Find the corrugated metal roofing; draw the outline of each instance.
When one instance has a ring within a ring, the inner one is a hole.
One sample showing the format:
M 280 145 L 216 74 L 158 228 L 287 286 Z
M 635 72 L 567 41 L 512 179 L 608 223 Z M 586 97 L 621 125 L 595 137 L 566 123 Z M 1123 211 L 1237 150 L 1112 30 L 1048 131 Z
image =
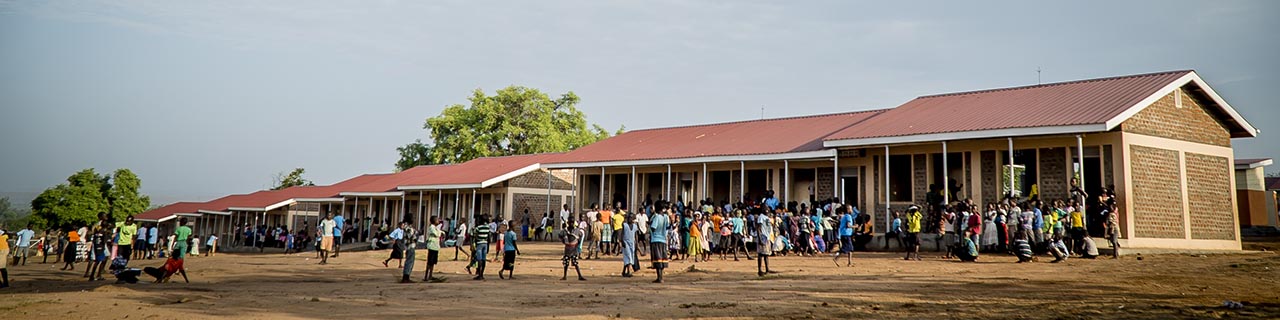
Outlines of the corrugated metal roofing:
M 826 140 L 840 140 L 1017 128 L 1102 124 L 1115 117 L 1167 85 L 1192 71 L 1175 71 L 1095 79 L 1000 89 L 923 96 L 884 112 L 872 119 L 830 135 Z
M 1266 190 L 1280 190 L 1280 177 L 1268 177 L 1264 179 L 1266 187 Z
M 834 132 L 859 123 L 885 111 L 881 110 L 867 111 L 748 121 L 631 131 L 577 149 L 550 163 L 570 163 L 637 160 L 671 159 L 716 156 L 773 154 L 824 150 L 822 139 Z
M 155 220 L 163 219 L 178 213 L 193 213 L 206 203 L 200 202 L 177 202 L 154 209 L 146 211 L 135 216 L 135 219 L 140 220 L 157 221 Z

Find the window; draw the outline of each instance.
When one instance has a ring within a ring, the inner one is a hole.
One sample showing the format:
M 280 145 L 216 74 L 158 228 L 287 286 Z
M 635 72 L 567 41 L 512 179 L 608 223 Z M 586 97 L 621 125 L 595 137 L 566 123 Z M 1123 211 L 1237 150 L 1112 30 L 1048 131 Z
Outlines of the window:
M 907 202 L 912 201 L 912 160 L 911 155 L 891 155 L 889 163 L 889 183 L 890 201 L 895 202 Z
M 1173 92 L 1175 103 L 1176 108 L 1180 108 L 1179 109 L 1183 107 L 1182 100 L 1182 90 L 1179 88 L 1173 91 Z

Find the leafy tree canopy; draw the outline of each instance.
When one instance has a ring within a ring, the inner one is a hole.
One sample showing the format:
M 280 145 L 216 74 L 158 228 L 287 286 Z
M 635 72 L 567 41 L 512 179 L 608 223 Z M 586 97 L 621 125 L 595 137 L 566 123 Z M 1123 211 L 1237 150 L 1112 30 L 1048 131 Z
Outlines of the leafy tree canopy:
M 272 190 L 280 190 L 296 186 L 314 186 L 313 182 L 305 179 L 301 176 L 305 173 L 305 168 L 296 168 L 287 174 L 280 172 L 274 178 Z
M 396 164 L 397 170 L 404 170 L 418 165 L 459 163 L 481 157 L 500 156 L 569 151 L 609 137 L 610 133 L 598 125 L 588 125 L 585 115 L 575 107 L 581 99 L 571 91 L 553 99 L 537 89 L 516 86 L 511 86 L 500 90 L 491 96 L 478 89 L 473 92 L 468 106 L 457 104 L 446 107 L 438 116 L 426 119 L 424 126 L 434 141 L 434 146 L 417 141 L 396 149 L 401 153 L 401 159 Z
M 117 221 L 121 221 L 127 216 L 142 213 L 150 206 L 150 197 L 140 194 L 141 179 L 127 169 L 119 169 L 110 175 L 97 173 L 93 168 L 82 170 L 68 177 L 67 182 L 47 189 L 34 199 L 31 203 L 32 212 L 31 221 L 39 227 L 55 227 L 77 225 L 86 225 L 97 220 L 98 213 L 108 213 Z

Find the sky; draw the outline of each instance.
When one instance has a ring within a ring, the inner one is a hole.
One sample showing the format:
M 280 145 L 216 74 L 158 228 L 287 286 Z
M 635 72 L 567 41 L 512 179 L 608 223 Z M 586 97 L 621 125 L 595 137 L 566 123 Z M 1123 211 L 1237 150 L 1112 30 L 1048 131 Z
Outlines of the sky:
M 416 139 L 429 140 L 422 122 L 450 104 L 464 104 L 474 89 L 490 92 L 513 84 L 537 88 L 554 96 L 573 90 L 589 120 L 608 129 L 636 129 L 896 107 L 921 95 L 1193 68 L 1263 134 L 1255 139 L 1233 139 L 1237 158 L 1280 157 L 1280 109 L 1269 95 L 1280 85 L 1279 1 L 1168 1 L 992 2 L 704 1 L 26 1 L 0 0 L 0 178 L 0 191 L 37 193 L 85 167 L 107 172 L 127 167 L 143 178 L 143 191 L 163 203 L 178 200 L 203 201 L 233 193 L 247 193 L 270 187 L 273 175 L 301 166 L 315 183 L 330 184 L 364 173 L 390 172 L 399 155 L 394 149 Z

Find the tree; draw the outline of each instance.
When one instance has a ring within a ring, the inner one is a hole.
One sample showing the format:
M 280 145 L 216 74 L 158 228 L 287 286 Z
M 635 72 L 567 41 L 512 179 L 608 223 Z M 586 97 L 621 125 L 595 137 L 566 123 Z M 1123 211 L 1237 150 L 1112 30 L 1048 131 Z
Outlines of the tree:
M 111 204 L 110 203 L 111 212 L 118 217 L 123 217 L 131 215 L 136 215 L 145 211 L 149 208 L 151 203 L 149 196 L 142 195 L 138 192 L 141 186 L 141 181 L 130 169 L 118 169 L 113 173 L 112 180 L 112 184 L 108 194 Z
M 110 210 L 106 195 L 110 188 L 108 176 L 98 174 L 92 169 L 84 169 L 68 177 L 66 184 L 60 184 L 44 191 L 32 201 L 34 221 L 49 226 L 86 225 L 97 220 L 98 213 L 104 213 Z
M 270 190 L 280 190 L 296 186 L 314 186 L 314 183 L 301 177 L 306 170 L 303 168 L 296 168 L 288 174 L 284 174 L 283 172 L 277 173 L 273 180 L 274 185 Z
M 397 149 L 401 154 L 401 160 L 397 164 L 398 169 L 408 169 L 402 165 L 440 164 L 459 163 L 481 157 L 500 156 L 569 151 L 609 137 L 609 133 L 598 125 L 588 126 L 584 114 L 575 107 L 581 99 L 571 91 L 554 100 L 537 89 L 515 86 L 511 86 L 497 91 L 495 95 L 489 96 L 479 89 L 475 90 L 469 100 L 470 106 L 457 104 L 446 107 L 438 116 L 426 119 L 424 126 L 429 132 L 434 141 L 434 145 L 426 145 L 418 141 Z M 421 153 L 427 154 L 426 160 L 418 157 Z
M 114 221 L 123 221 L 126 216 L 139 214 L 150 206 L 150 198 L 139 193 L 141 179 L 127 169 L 116 170 L 112 175 L 99 175 L 91 168 L 82 170 L 68 177 L 67 182 L 47 189 L 31 201 L 31 221 L 39 227 L 53 226 L 87 225 L 97 220 L 98 213 L 110 213 Z
M 421 143 L 421 140 L 414 140 L 416 141 L 396 149 L 400 154 L 400 159 L 395 165 L 397 171 L 402 171 L 417 166 L 435 164 L 431 161 L 432 145 Z
M 0 226 L 3 226 L 7 230 L 18 230 L 26 226 L 32 220 L 29 212 L 13 207 L 8 197 L 0 198 Z M 37 227 L 42 227 L 45 225 L 40 225 Z

